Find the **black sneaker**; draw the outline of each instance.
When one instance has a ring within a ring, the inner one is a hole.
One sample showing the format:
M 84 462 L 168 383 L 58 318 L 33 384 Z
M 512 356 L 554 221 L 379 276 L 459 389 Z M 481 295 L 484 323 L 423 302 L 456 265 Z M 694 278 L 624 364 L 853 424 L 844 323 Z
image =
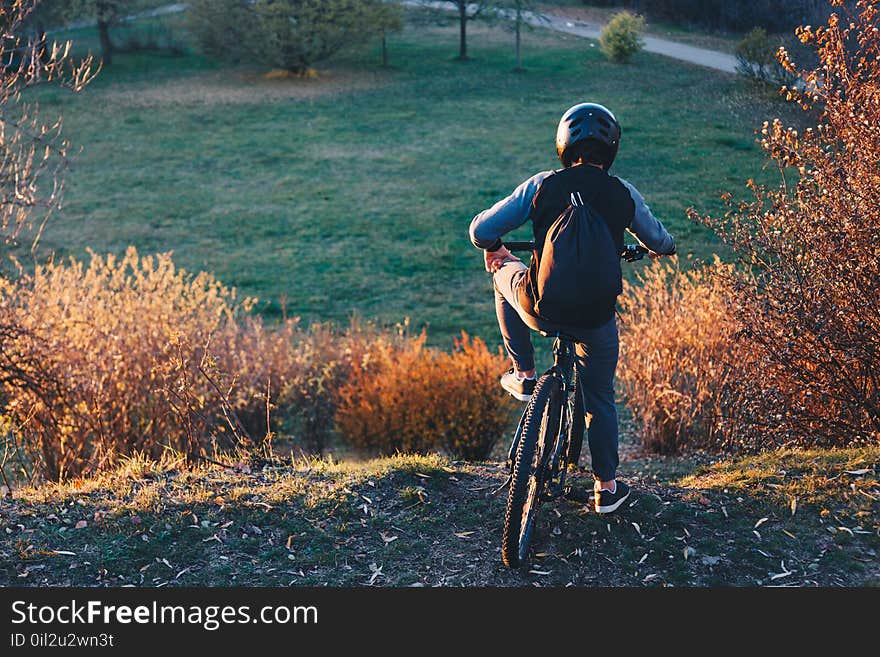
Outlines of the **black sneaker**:
M 615 481 L 615 491 L 602 490 L 594 489 L 594 498 L 595 512 L 602 514 L 612 513 L 617 510 L 630 495 L 630 487 L 626 484 L 620 481 Z
M 501 386 L 515 398 L 521 401 L 525 402 L 529 401 L 536 385 L 536 378 L 519 379 L 516 374 L 513 367 L 500 378 Z

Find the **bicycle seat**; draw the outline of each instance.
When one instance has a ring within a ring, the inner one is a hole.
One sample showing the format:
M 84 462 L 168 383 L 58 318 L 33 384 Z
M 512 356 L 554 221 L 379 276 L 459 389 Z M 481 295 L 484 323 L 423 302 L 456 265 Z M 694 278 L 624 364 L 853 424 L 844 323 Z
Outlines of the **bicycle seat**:
M 554 338 L 573 342 L 577 342 L 579 340 L 577 338 L 571 335 L 565 333 L 561 331 L 538 331 L 543 337 Z

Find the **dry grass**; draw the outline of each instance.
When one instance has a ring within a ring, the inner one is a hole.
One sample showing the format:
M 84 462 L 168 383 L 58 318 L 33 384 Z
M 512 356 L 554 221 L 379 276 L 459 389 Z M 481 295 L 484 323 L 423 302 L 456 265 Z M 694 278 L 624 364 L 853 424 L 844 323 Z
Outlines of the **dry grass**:
M 734 398 L 742 363 L 729 314 L 729 292 L 721 275 L 731 268 L 716 261 L 713 266 L 682 273 L 675 259 L 672 264 L 654 263 L 640 274 L 637 284 L 624 283 L 624 292 L 620 299 L 623 312 L 621 334 L 623 358 L 619 370 L 619 379 L 624 397 L 634 416 L 641 441 L 650 450 L 661 453 L 674 453 L 686 448 L 726 446 L 722 417 Z
M 287 101 L 298 102 L 330 97 L 345 93 L 353 93 L 383 86 L 390 81 L 389 75 L 379 70 L 366 72 L 327 68 L 321 70 L 314 76 L 299 76 L 271 77 L 255 71 L 241 70 L 228 70 L 197 73 L 182 79 L 172 79 L 156 82 L 119 85 L 105 91 L 101 95 L 102 102 L 128 109 L 145 109 L 161 107 L 176 107 L 239 105 L 261 105 L 266 103 Z

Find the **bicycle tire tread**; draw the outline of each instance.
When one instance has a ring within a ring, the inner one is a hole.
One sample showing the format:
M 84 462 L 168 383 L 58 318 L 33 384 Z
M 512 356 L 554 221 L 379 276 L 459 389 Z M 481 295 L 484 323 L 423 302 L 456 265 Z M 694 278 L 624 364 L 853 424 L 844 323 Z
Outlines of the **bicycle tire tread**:
M 533 392 L 522 423 L 522 429 L 514 465 L 505 514 L 502 544 L 502 560 L 509 567 L 521 566 L 519 554 L 519 538 L 522 522 L 522 513 L 528 491 L 529 477 L 536 450 L 540 437 L 541 424 L 545 409 L 552 401 L 553 386 L 557 383 L 551 375 L 544 375 L 538 381 Z

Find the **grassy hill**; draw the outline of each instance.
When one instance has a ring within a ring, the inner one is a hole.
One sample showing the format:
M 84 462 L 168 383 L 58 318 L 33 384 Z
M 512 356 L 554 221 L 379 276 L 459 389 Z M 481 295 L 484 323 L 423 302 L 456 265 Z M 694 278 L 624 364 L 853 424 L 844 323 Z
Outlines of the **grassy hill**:
M 636 485 L 632 501 L 619 514 L 602 518 L 580 503 L 563 500 L 543 506 L 535 544 L 537 557 L 529 571 L 507 571 L 500 561 L 500 534 L 506 493 L 494 498 L 490 492 L 504 481 L 505 473 L 499 465 L 450 462 L 436 456 L 402 456 L 351 464 L 314 461 L 239 463 L 234 467 L 187 470 L 172 462 L 159 465 L 136 460 L 101 478 L 18 491 L 14 498 L 0 500 L 0 585 L 50 586 L 320 585 L 341 586 L 534 586 L 880 585 L 880 477 L 880 448 L 827 451 L 789 451 L 719 462 L 703 455 L 684 459 L 632 458 L 624 461 L 621 474 Z M 583 494 L 591 479 L 579 473 L 573 484 Z
M 504 196 L 529 174 L 558 166 L 553 144 L 557 119 L 570 104 L 586 98 L 603 101 L 619 115 L 624 127 L 623 145 L 614 171 L 635 183 L 678 238 L 683 259 L 707 256 L 719 246 L 709 233 L 685 220 L 687 206 L 719 211 L 722 190 L 745 191 L 745 180 L 761 176 L 762 157 L 753 133 L 764 119 L 786 111 L 785 106 L 757 95 L 742 79 L 644 53 L 628 66 L 611 65 L 588 40 L 535 29 L 524 36 L 525 74 L 513 73 L 513 36 L 501 26 L 474 25 L 470 33 L 472 62 L 455 62 L 457 32 L 454 25 L 425 24 L 423 19 L 390 39 L 391 69 L 381 69 L 376 49 L 343 55 L 321 66 L 318 79 L 265 79 L 263 70 L 223 67 L 199 56 L 120 55 L 81 95 L 43 89 L 36 95 L 45 116 L 64 113 L 66 135 L 81 149 L 66 180 L 65 204 L 45 229 L 40 253 L 86 257 L 87 249 L 120 253 L 132 243 L 143 253 L 173 250 L 177 264 L 191 271 L 208 270 L 246 295 L 260 296 L 259 311 L 272 317 L 284 310 L 311 320 L 347 320 L 352 311 L 392 324 L 411 316 L 414 327 L 429 325 L 430 342 L 446 346 L 460 330 L 496 340 L 490 285 L 466 233 L 472 215 Z M 71 34 L 81 51 L 96 46 L 91 30 Z

